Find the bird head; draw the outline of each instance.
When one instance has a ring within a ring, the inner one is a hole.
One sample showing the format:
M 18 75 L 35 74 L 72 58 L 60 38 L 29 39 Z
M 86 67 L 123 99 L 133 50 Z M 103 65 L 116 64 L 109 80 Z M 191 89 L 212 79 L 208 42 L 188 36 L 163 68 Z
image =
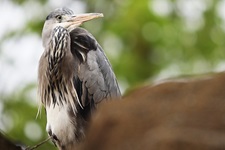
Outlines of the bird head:
M 101 13 L 91 13 L 79 14 L 75 15 L 72 10 L 64 7 L 62 8 L 58 8 L 56 9 L 47 16 L 46 18 L 42 32 L 43 45 L 45 45 L 45 42 L 48 42 L 48 39 L 50 39 L 51 34 L 54 28 L 58 26 L 60 26 L 70 31 L 81 25 L 81 24 L 85 22 L 96 18 L 103 17 L 103 14 Z

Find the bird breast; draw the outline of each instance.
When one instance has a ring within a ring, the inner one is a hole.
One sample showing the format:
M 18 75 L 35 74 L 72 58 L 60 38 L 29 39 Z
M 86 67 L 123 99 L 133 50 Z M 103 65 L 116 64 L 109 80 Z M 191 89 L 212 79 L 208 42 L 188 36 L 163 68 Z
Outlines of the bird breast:
M 50 132 L 54 134 L 57 138 L 59 140 L 55 142 L 58 146 L 59 147 L 66 146 L 64 145 L 70 142 L 73 142 L 74 140 L 75 134 L 74 136 L 75 127 L 68 113 L 68 108 L 69 108 L 68 104 L 64 103 L 64 105 L 51 105 L 46 107 L 47 119 L 46 131 L 49 133 Z

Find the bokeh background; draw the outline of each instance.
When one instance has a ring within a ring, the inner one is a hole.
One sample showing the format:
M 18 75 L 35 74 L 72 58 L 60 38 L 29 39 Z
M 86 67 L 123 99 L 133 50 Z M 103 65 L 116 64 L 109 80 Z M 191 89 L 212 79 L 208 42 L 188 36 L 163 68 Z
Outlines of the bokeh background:
M 41 39 L 41 32 L 44 21 L 49 12 L 56 8 L 64 6 L 72 9 L 75 13 L 94 12 L 102 12 L 105 18 L 97 19 L 86 23 L 82 26 L 89 30 L 96 38 L 105 51 L 110 61 L 117 76 L 121 90 L 124 93 L 129 90 L 142 85 L 147 84 L 167 78 L 185 75 L 194 75 L 212 72 L 220 72 L 225 70 L 225 0 L 128 0 L 41 0 L 0 0 L 0 97 L 0 130 L 13 140 L 19 144 L 29 145 L 33 145 L 46 138 L 45 125 L 46 120 L 44 111 L 36 118 L 37 110 L 38 106 L 36 93 L 37 89 L 37 69 L 39 59 L 43 51 Z M 38 149 L 54 149 L 54 147 L 50 142 Z

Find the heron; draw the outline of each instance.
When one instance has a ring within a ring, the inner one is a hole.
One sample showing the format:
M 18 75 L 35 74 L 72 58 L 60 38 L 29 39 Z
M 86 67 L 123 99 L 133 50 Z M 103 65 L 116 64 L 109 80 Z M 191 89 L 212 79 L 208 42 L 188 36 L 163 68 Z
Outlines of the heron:
M 103 50 L 94 37 L 94 36 L 85 29 L 80 27 L 84 22 L 104 16 L 100 13 L 94 13 L 74 14 L 73 11 L 64 7 L 62 8 L 58 8 L 51 12 L 46 18 L 42 32 L 42 43 L 44 50 L 39 61 L 38 74 L 38 93 L 41 104 L 45 109 L 47 118 L 46 129 L 48 135 L 56 146 L 61 150 L 72 150 L 85 136 L 85 131 L 89 122 L 90 118 L 95 111 L 100 102 L 115 99 L 120 99 L 121 94 L 116 77 L 112 69 L 112 67 Z

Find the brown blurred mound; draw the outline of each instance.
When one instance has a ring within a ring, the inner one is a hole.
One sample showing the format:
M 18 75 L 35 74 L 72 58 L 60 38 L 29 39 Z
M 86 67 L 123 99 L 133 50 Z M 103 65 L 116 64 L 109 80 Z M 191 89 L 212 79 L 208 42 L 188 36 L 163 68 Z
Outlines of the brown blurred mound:
M 92 122 L 86 140 L 79 148 L 83 150 L 131 150 L 160 149 L 167 150 L 220 149 L 225 149 L 225 73 L 221 73 L 207 79 L 195 80 L 188 82 L 170 82 L 164 83 L 151 87 L 152 86 L 145 87 L 135 91 L 120 101 L 114 101 L 101 105 Z

